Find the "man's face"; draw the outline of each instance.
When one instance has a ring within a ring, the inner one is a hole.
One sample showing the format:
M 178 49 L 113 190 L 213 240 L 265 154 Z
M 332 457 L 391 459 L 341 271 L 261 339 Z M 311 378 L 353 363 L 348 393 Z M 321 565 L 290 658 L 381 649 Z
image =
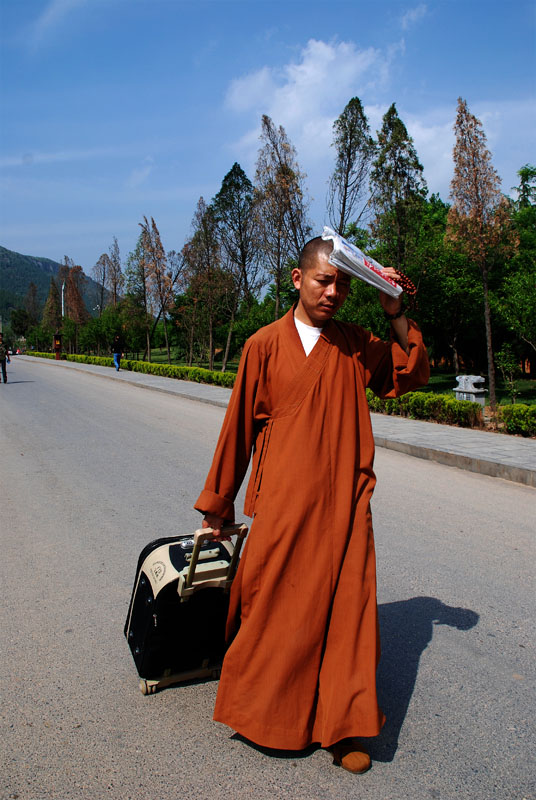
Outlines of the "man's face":
M 327 254 L 319 252 L 306 270 L 294 269 L 291 274 L 295 288 L 299 290 L 300 298 L 296 312 L 296 317 L 306 324 L 316 327 L 323 327 L 334 315 L 346 300 L 350 286 L 350 276 L 339 270 L 329 263 Z

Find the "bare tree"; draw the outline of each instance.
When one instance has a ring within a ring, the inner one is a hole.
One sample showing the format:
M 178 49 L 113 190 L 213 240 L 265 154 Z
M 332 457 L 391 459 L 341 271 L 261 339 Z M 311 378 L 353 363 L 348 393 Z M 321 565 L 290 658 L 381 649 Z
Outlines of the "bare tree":
M 98 304 L 99 318 L 101 317 L 105 304 L 105 296 L 106 286 L 109 279 L 109 273 L 110 257 L 104 253 L 99 258 L 97 262 L 92 269 L 92 277 L 98 285 Z
M 263 144 L 259 152 L 256 168 L 256 199 L 258 215 L 258 221 L 264 253 L 275 282 L 275 319 L 279 317 L 281 287 L 290 258 L 297 259 L 301 250 L 311 233 L 311 228 L 307 219 L 307 203 L 304 185 L 305 176 L 299 169 L 295 148 L 291 144 L 283 127 L 276 128 L 270 117 L 263 114 L 261 140 Z
M 505 257 L 517 245 L 510 224 L 510 216 L 507 204 L 500 191 L 500 179 L 491 162 L 491 154 L 486 146 L 486 137 L 480 121 L 470 113 L 466 101 L 459 97 L 456 121 L 454 127 L 456 139 L 453 152 L 454 174 L 451 184 L 451 196 L 453 203 L 448 215 L 447 236 L 450 241 L 468 256 L 479 268 L 482 279 L 488 370 L 490 408 L 493 414 L 496 410 L 496 390 L 489 294 L 489 274 L 494 255 L 500 250 Z
M 167 257 L 161 241 L 160 234 L 153 217 L 150 224 L 145 216 L 144 222 L 139 224 L 142 230 L 141 237 L 141 242 L 144 254 L 147 291 L 154 299 L 154 304 L 158 311 L 158 318 L 162 317 L 163 321 L 168 363 L 171 363 L 171 358 L 167 325 L 167 313 L 173 304 L 173 290 L 172 275 L 168 267 Z
M 328 198 L 328 213 L 331 226 L 343 236 L 349 223 L 353 221 L 358 222 L 364 210 L 355 221 L 353 216 L 367 189 L 371 163 L 375 152 L 375 144 L 370 132 L 368 122 L 359 97 L 353 97 L 333 125 L 334 138 L 332 145 L 336 150 L 336 162 L 334 171 L 329 181 Z
M 113 237 L 113 242 L 109 250 L 109 256 L 107 280 L 106 285 L 111 294 L 111 300 L 114 306 L 117 305 L 120 293 L 123 289 L 125 281 L 121 266 L 120 253 L 117 238 Z

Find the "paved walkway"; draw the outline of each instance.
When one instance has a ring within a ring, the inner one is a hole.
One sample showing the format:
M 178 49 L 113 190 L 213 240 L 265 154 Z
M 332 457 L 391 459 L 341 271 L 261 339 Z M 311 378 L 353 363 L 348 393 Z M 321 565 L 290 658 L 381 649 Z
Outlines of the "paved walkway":
M 509 480 L 536 487 L 536 439 L 531 439 L 408 419 L 400 417 L 377 414 L 371 414 L 376 445 L 463 469 Z M 63 361 L 56 361 L 26 356 L 15 356 L 49 367 L 57 367 L 84 371 L 108 379 L 121 381 L 155 391 L 159 391 L 222 407 L 227 406 L 231 390 L 219 387 L 128 371 L 117 372 L 111 368 Z

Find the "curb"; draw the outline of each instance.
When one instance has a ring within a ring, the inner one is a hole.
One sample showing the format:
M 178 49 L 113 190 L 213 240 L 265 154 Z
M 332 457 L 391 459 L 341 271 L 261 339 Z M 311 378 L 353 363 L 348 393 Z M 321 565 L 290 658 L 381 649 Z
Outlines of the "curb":
M 423 459 L 434 461 L 441 464 L 492 477 L 499 478 L 531 487 L 536 489 L 536 471 L 529 468 L 502 463 L 484 458 L 477 458 L 427 446 L 419 445 L 388 438 L 374 433 L 375 446 L 380 447 Z M 142 373 L 147 378 L 156 377 L 164 381 L 173 381 L 173 389 L 123 377 L 129 373 L 125 369 L 120 377 L 114 373 L 108 374 L 91 370 L 92 365 L 79 365 L 75 362 L 60 362 L 28 356 L 35 363 L 46 363 L 59 364 L 73 370 L 109 380 L 119 380 L 124 383 L 144 389 L 160 392 L 196 402 L 200 402 L 218 407 L 227 408 L 228 399 L 200 395 L 194 392 L 181 390 L 181 383 L 189 384 L 193 387 L 201 385 L 179 379 L 152 376 Z M 200 384 L 212 390 L 219 389 L 228 392 L 230 397 L 231 390 L 207 384 Z

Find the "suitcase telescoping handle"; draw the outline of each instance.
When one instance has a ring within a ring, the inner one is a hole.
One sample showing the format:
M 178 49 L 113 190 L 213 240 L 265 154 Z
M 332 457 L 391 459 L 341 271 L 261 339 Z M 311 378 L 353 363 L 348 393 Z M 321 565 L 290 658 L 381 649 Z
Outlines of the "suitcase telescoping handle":
M 229 585 L 234 576 L 237 566 L 243 541 L 247 535 L 248 531 L 248 527 L 244 524 L 234 524 L 222 527 L 222 536 L 227 536 L 236 535 L 237 539 L 229 565 L 225 581 Z M 208 540 L 215 540 L 212 528 L 204 528 L 196 531 L 193 537 L 194 541 L 194 545 L 186 581 L 186 589 L 190 588 L 193 582 L 199 556 L 203 543 Z

